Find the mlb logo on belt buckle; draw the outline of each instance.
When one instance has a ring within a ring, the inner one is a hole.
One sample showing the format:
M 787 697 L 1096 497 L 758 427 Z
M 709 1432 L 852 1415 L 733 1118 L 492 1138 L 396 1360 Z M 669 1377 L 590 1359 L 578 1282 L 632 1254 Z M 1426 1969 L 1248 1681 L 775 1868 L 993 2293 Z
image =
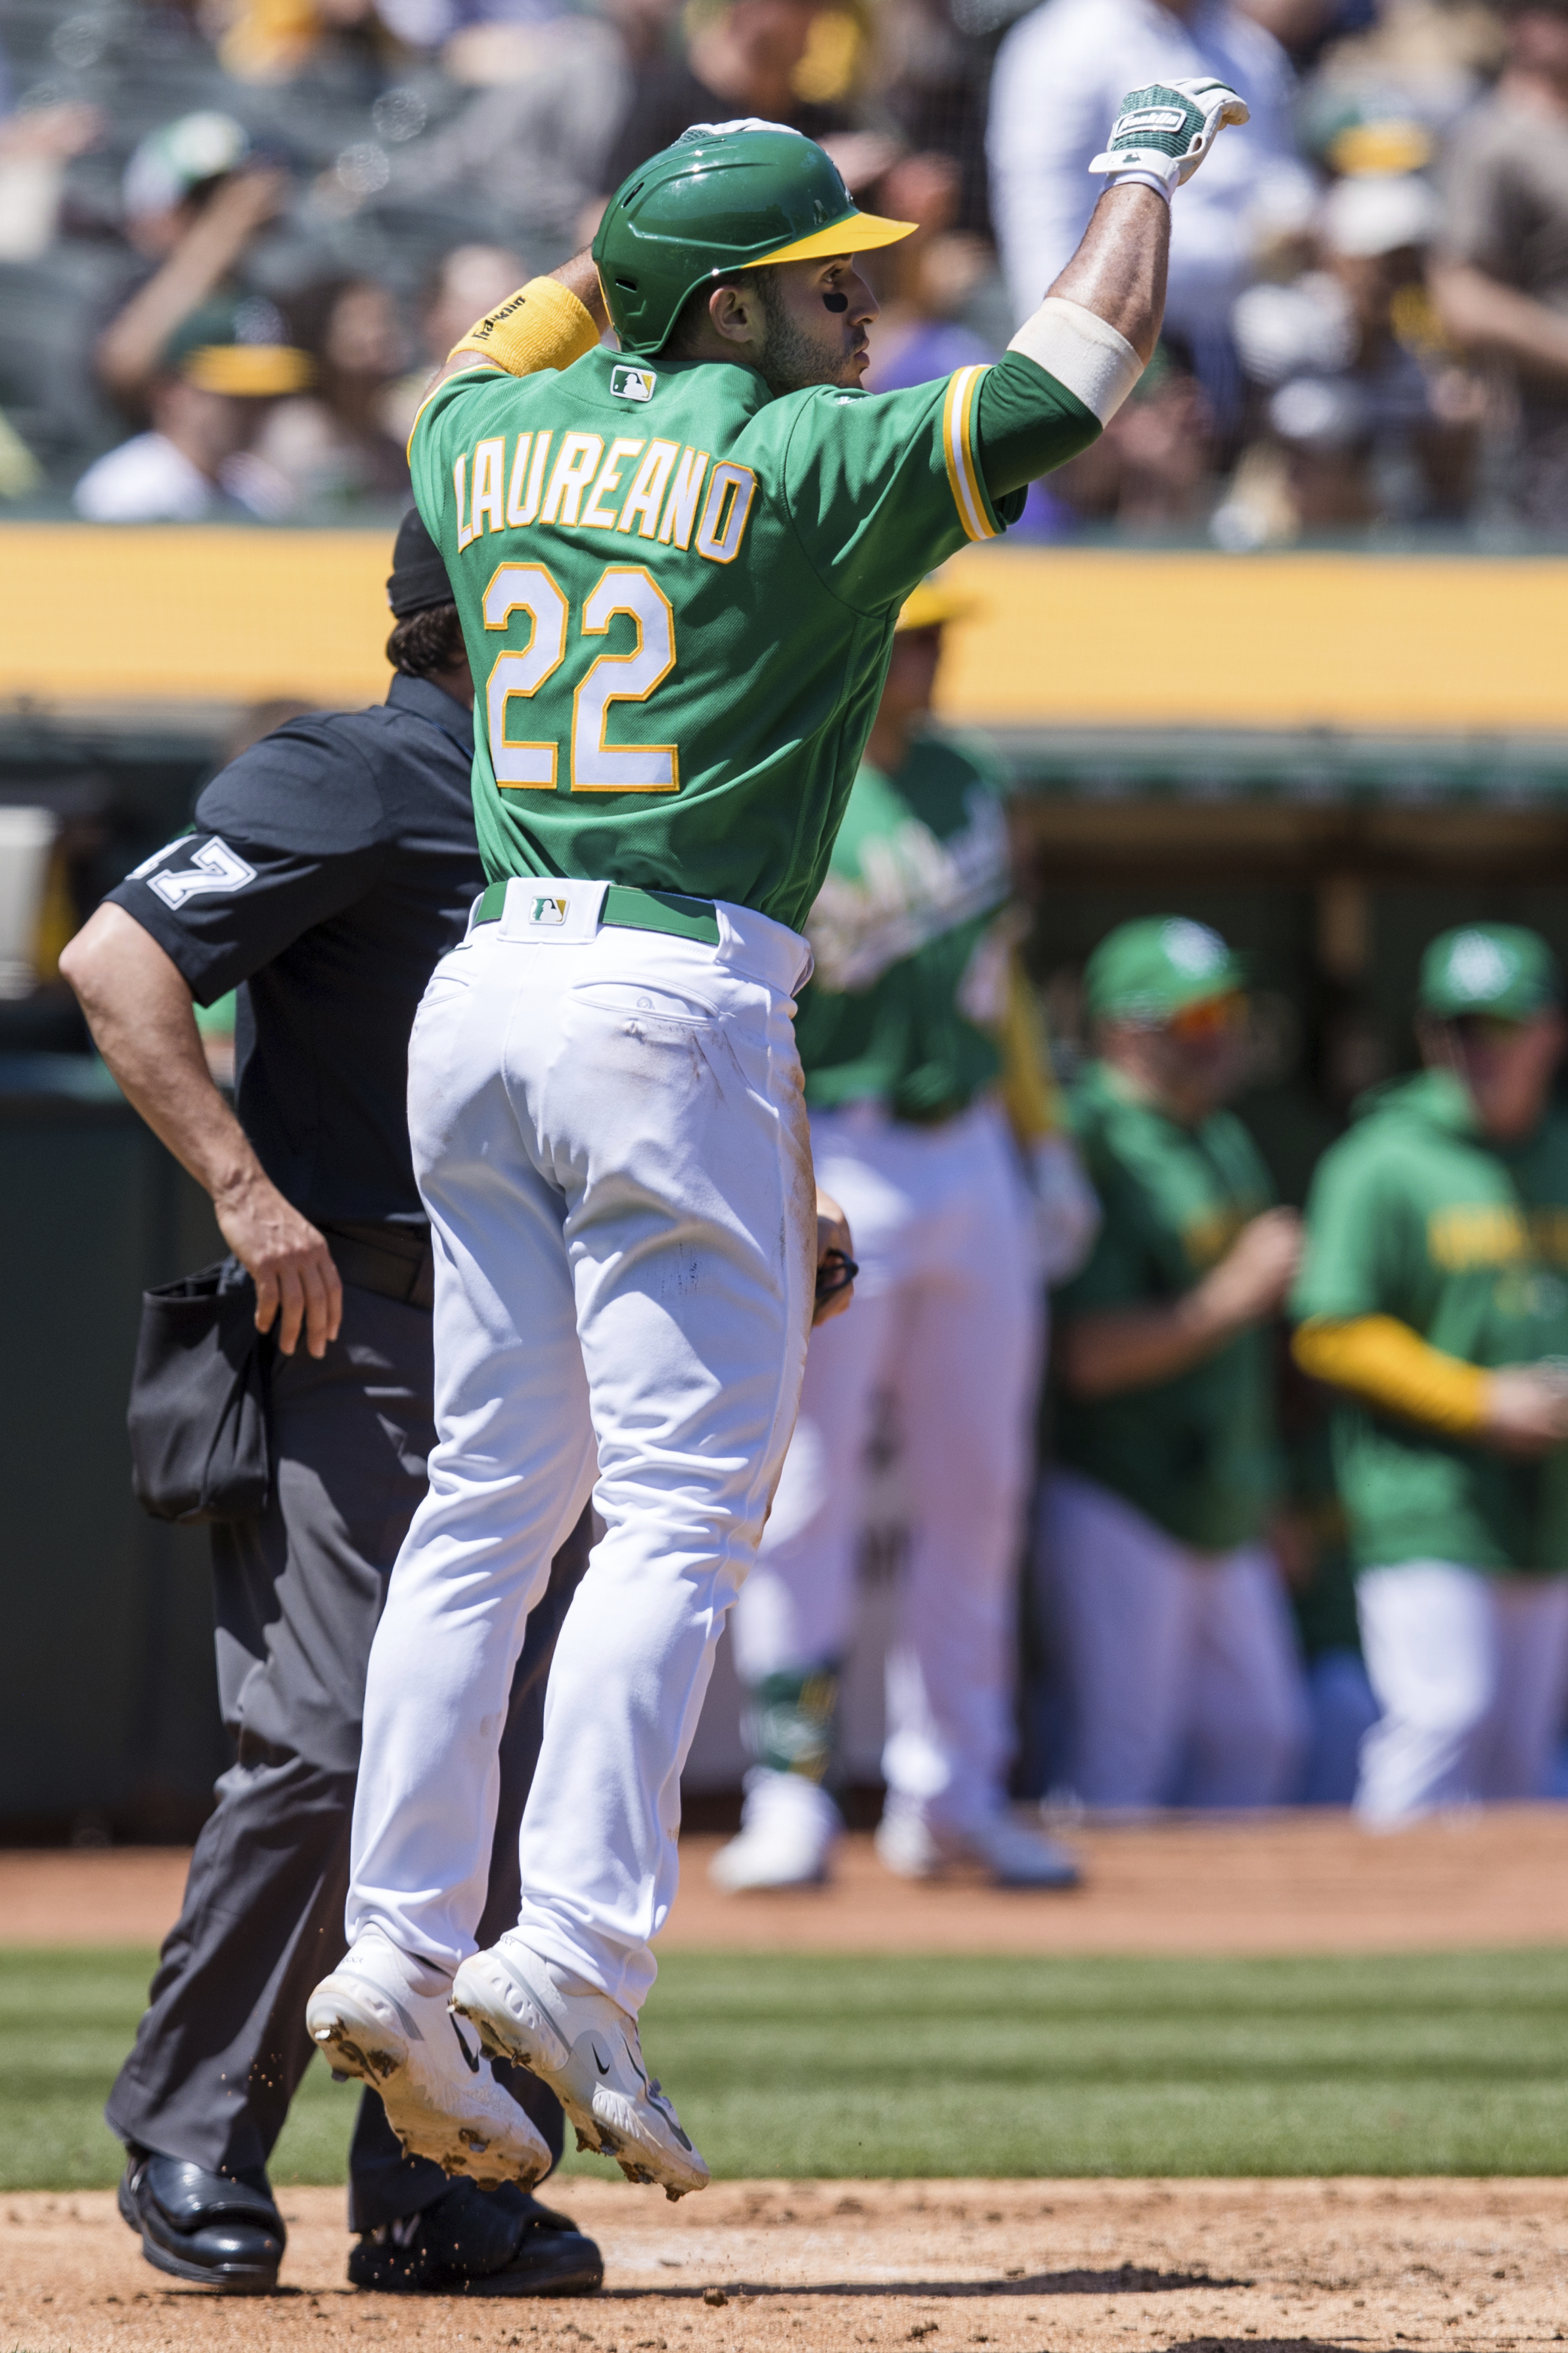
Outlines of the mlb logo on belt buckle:
M 657 373 L 635 365 L 620 364 L 613 368 L 610 384 L 611 395 L 633 401 L 645 402 L 652 399 L 657 383 Z
M 501 938 L 539 946 L 579 945 L 595 937 L 606 884 L 602 881 L 557 881 L 521 876 L 510 881 L 499 929 Z

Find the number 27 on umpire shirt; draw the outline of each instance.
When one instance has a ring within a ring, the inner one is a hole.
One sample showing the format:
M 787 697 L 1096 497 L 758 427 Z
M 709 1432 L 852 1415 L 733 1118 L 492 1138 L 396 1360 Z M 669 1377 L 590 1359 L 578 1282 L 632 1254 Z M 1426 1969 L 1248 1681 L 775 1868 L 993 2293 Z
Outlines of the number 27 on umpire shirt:
M 992 537 L 1022 510 L 1021 491 L 993 503 L 982 482 L 973 440 L 981 368 L 904 391 L 876 396 L 824 386 L 777 397 L 743 365 L 653 359 L 630 364 L 598 348 L 564 371 L 516 379 L 489 370 L 448 378 L 420 412 L 410 451 L 416 501 L 452 575 L 476 685 L 475 808 L 486 874 L 597 879 L 729 900 L 804 930 L 880 692 L 896 609 L 921 575 L 968 540 Z M 1083 446 L 1087 412 L 1062 393 L 1062 456 Z

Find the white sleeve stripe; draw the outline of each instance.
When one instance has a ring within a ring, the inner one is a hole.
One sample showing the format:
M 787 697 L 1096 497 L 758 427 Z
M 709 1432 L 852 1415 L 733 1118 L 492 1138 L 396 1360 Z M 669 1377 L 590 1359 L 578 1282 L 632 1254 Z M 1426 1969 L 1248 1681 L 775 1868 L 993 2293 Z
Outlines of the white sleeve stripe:
M 1048 297 L 1015 336 L 1009 348 L 1020 351 L 1052 375 L 1089 408 L 1102 426 L 1110 422 L 1142 374 L 1143 362 L 1119 332 L 1091 311 L 1062 297 Z

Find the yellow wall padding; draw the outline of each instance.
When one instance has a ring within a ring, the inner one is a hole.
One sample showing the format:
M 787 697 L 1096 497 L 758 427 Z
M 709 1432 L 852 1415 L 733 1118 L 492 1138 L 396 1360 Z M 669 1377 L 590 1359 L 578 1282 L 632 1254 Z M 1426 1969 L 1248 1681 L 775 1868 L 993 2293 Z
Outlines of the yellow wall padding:
M 956 723 L 999 726 L 1175 726 L 1568 733 L 1568 562 L 1300 555 L 1245 557 L 1002 548 L 961 552 L 943 576 L 973 607 L 952 624 L 938 702 Z M 131 700 L 255 700 L 281 693 L 356 702 L 384 691 L 391 531 L 0 523 L 0 696 L 87 703 Z
M 949 567 L 952 585 L 975 597 L 975 617 L 954 626 L 940 699 L 946 715 L 973 724 L 1384 729 L 1429 733 L 1473 729 L 1552 733 L 1568 730 L 1568 562 L 1313 554 L 1243 556 L 1005 548 L 960 552 Z
M 384 588 L 393 558 L 390 531 L 298 532 L 245 526 L 11 525 L 0 527 L 0 692 L 65 703 L 181 700 L 247 702 L 285 696 L 353 706 L 384 696 L 390 673 L 382 651 L 393 624 Z

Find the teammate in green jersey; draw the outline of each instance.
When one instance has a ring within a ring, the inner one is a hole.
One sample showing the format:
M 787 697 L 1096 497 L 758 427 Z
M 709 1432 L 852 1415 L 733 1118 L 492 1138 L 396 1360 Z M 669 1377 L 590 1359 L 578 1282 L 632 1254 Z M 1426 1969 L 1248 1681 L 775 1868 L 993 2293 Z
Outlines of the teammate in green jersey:
M 1173 194 L 1245 103 L 1219 83 L 1135 92 L 1093 168 L 1109 179 L 1079 251 L 997 364 L 881 397 L 859 393 L 875 307 L 855 258 L 904 228 L 862 216 L 820 148 L 768 124 L 700 126 L 636 172 L 607 207 L 594 254 L 619 346 L 539 374 L 533 323 L 573 298 L 537 280 L 473 331 L 416 420 L 410 454 L 417 505 L 446 558 L 478 688 L 474 799 L 489 888 L 426 992 L 410 1043 L 410 1132 L 436 1258 L 437 1443 L 426 1497 L 395 1569 L 369 1670 L 344 1965 L 311 1997 L 310 2031 L 339 2067 L 396 2083 L 414 2147 L 486 2139 L 483 2107 L 468 2121 L 440 2013 L 448 1991 L 461 2033 L 531 2068 L 554 2087 L 586 2143 L 679 2197 L 708 2172 L 641 2061 L 636 2022 L 675 1886 L 679 1782 L 724 1620 L 753 1557 L 795 1419 L 821 1255 L 793 1004 L 810 963 L 802 934 L 875 710 L 899 605 L 935 560 L 1018 514 L 1028 480 L 1089 442 L 1131 388 L 1158 336 Z M 591 1493 L 606 1526 L 557 1648 L 542 1751 L 521 1836 L 522 1912 L 516 1932 L 474 1955 L 501 1697 L 552 1553 Z
M 1284 1798 L 1305 1736 L 1305 1702 L 1279 1577 L 1267 1540 L 1283 1482 L 1273 1411 L 1269 1326 L 1297 1268 L 1300 1230 L 1294 1212 L 1274 1208 L 1268 1175 L 1240 1121 L 1222 1106 L 1245 1076 L 1244 972 L 1217 933 L 1184 918 L 1160 917 L 1123 924 L 1099 944 L 1084 975 L 1098 1054 L 1072 1092 L 1073 1120 L 1104 1219 L 1088 1265 L 1058 1298 L 1056 1456 L 1044 1503 L 1041 1570 L 1066 1686 L 1069 1784 L 1093 1807 L 1255 1806 Z
M 1356 1804 L 1364 1820 L 1384 1826 L 1459 1802 L 1539 1795 L 1568 1696 L 1568 1117 L 1550 1098 L 1567 1035 L 1560 971 L 1539 936 L 1510 926 L 1471 925 L 1434 941 L 1422 963 L 1418 1033 L 1426 1070 L 1378 1091 L 1320 1166 L 1310 1202 L 1307 1261 L 1296 1295 L 1298 1362 L 1344 1392 L 1335 1428 L 1336 1473 L 1350 1527 L 1366 1668 L 1384 1714 L 1363 1743 Z
M 959 1861 L 1009 1884 L 1067 1886 L 1078 1876 L 1070 1855 L 1007 1811 L 1015 1581 L 1041 1338 L 1040 1281 L 1069 1273 L 1089 1241 L 1099 1214 L 1066 1134 L 1038 1117 L 1045 1088 L 1018 1000 L 1017 924 L 1001 780 L 971 749 L 929 728 L 930 707 L 953 593 L 934 581 L 918 587 L 902 610 L 877 720 L 807 931 L 816 965 L 796 1021 L 817 1176 L 846 1210 L 859 1265 L 855 1312 L 812 1341 L 795 1434 L 759 1555 L 735 1610 L 734 1641 L 754 1748 L 742 1833 L 714 1859 L 713 1877 L 731 1891 L 820 1880 L 842 1821 L 827 1788 L 838 1670 L 852 1628 L 868 1446 L 879 1396 L 895 1395 L 910 1540 L 887 1678 L 886 1802 L 877 1841 L 884 1863 L 904 1877 L 931 1877 Z

